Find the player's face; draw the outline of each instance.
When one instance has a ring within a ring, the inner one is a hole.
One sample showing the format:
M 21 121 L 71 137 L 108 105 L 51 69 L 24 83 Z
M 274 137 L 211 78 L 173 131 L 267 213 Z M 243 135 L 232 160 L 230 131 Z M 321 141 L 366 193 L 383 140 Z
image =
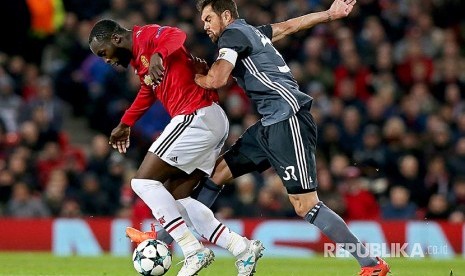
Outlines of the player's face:
M 211 5 L 207 5 L 202 11 L 201 18 L 204 23 L 204 29 L 211 40 L 215 43 L 218 41 L 219 37 L 225 28 L 226 28 L 227 24 L 226 20 L 221 16 L 215 13 L 213 10 Z
M 90 45 L 91 51 L 96 55 L 102 58 L 105 62 L 114 66 L 120 65 L 127 68 L 131 60 L 132 56 L 132 52 L 125 48 L 119 46 L 113 42 L 100 42 L 93 40 Z

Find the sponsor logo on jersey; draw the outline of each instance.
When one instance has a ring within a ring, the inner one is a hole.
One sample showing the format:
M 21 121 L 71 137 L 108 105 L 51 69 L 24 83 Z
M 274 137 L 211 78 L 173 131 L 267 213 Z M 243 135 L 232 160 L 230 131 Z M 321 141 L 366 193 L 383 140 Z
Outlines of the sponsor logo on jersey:
M 149 67 L 149 63 L 148 59 L 144 56 L 142 55 L 140 59 L 141 59 L 142 65 L 147 68 Z

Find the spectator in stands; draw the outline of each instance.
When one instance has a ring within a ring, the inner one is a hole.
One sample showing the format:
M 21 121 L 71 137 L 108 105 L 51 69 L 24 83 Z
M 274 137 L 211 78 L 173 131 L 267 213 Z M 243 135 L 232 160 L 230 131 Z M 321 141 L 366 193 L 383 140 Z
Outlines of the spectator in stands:
M 451 212 L 451 213 L 448 219 L 448 220 L 450 223 L 454 223 L 463 224 L 465 221 L 465 209 L 463 208 L 458 208 Z
M 362 59 L 364 64 L 371 66 L 375 64 L 376 56 L 377 49 L 386 41 L 386 34 L 384 29 L 379 18 L 375 16 L 370 16 L 365 19 L 363 28 L 361 30 L 358 38 L 358 42 L 357 46 L 363 54 Z
M 380 129 L 375 125 L 367 125 L 363 132 L 362 145 L 355 149 L 353 159 L 358 164 L 365 164 L 369 163 L 378 169 L 383 171 L 386 163 L 386 151 L 384 146 L 382 142 L 381 133 Z
M 246 174 L 234 180 L 236 183 L 236 192 L 234 197 L 230 200 L 220 200 L 219 216 L 224 219 L 234 217 L 252 217 L 261 216 L 258 212 L 257 205 L 257 186 L 256 182 L 254 178 L 251 174 Z
M 366 65 L 362 64 L 360 57 L 356 50 L 353 40 L 346 40 L 341 43 L 340 52 L 342 63 L 334 70 L 335 90 L 334 96 L 342 96 L 342 92 L 343 82 L 347 80 L 349 77 L 352 78 L 350 85 L 352 86 L 352 90 L 356 92 L 356 98 L 365 102 L 369 99 L 370 95 L 368 88 L 368 83 L 370 72 Z M 348 83 L 343 85 L 349 85 Z
M 43 194 L 43 199 L 47 205 L 51 212 L 52 216 L 58 216 L 61 212 L 65 202 L 66 202 L 67 198 L 66 199 L 67 194 L 66 194 L 68 186 L 68 180 L 65 172 L 59 169 L 55 169 L 50 173 L 50 177 L 47 182 L 44 189 Z
M 16 132 L 18 128 L 19 112 L 22 105 L 22 101 L 20 97 L 14 93 L 14 85 L 13 80 L 0 66 L 0 119 L 4 122 L 6 127 L 7 133 L 12 133 Z
M 37 190 L 38 187 L 37 182 L 37 178 L 35 178 L 36 175 L 34 170 L 27 161 L 26 157 L 22 156 L 22 152 L 16 151 L 11 154 L 8 160 L 7 168 L 12 174 L 15 180 L 27 184 L 30 189 Z
M 317 171 L 318 181 L 319 185 L 318 190 L 319 199 L 323 202 L 332 210 L 338 214 L 338 215 L 343 216 L 346 210 L 346 206 L 341 194 L 337 189 L 337 188 L 334 184 L 330 171 L 326 168 L 322 168 Z
M 79 195 L 79 199 L 78 202 L 82 211 L 83 215 L 103 216 L 107 216 L 114 213 L 118 209 L 116 208 L 112 209 L 110 203 L 109 199 L 108 194 L 101 190 L 101 184 L 96 176 L 90 173 L 88 173 L 83 176 L 82 183 L 82 190 Z M 119 189 L 116 186 L 115 189 Z
M 362 143 L 362 120 L 360 112 L 358 109 L 352 106 L 347 106 L 344 110 L 342 119 L 341 136 L 341 141 L 345 141 L 342 144 L 342 148 L 344 152 L 349 158 L 353 158 L 353 151 L 356 149 L 361 147 Z
M 6 128 L 4 124 L 2 119 L 0 119 L 0 163 L 4 164 L 2 165 L 0 165 L 0 169 L 4 167 L 6 165 L 4 165 L 9 149 L 8 141 Z
M 26 183 L 18 182 L 13 185 L 13 190 L 11 199 L 8 202 L 5 211 L 5 215 L 12 217 L 19 218 L 47 217 L 50 216 L 50 212 L 40 197 L 37 197 L 32 194 L 30 189 Z
M 445 157 L 441 156 L 435 156 L 430 158 L 427 164 L 425 179 L 425 185 L 430 195 L 435 194 L 439 194 L 443 195 L 448 198 L 451 191 L 451 180 L 450 175 L 447 170 L 446 165 Z
M 381 129 L 383 126 L 386 120 L 387 114 L 387 108 L 386 104 L 380 96 L 376 95 L 367 100 L 366 109 L 365 123 L 367 124 L 374 125 Z
M 430 197 L 426 214 L 425 213 L 425 218 L 429 220 L 446 220 L 448 219 L 450 214 L 450 210 L 449 205 L 445 196 L 440 194 L 435 194 Z
M 63 164 L 63 154 L 60 147 L 58 143 L 50 142 L 45 145 L 44 149 L 40 153 L 36 162 L 36 168 L 38 173 L 38 177 L 39 185 L 42 190 L 45 189 L 53 171 L 61 168 Z
M 346 155 L 342 154 L 336 154 L 330 159 L 330 163 L 329 168 L 335 182 L 336 186 L 339 186 L 345 180 L 346 174 L 346 168 L 350 165 L 350 161 L 348 157 Z
M 453 192 L 451 197 L 451 201 L 452 205 L 456 208 L 461 208 L 461 209 L 465 208 L 465 178 L 463 177 L 457 177 L 453 182 Z
M 38 78 L 35 85 L 36 85 L 37 92 L 36 96 L 32 98 L 28 104 L 26 113 L 30 113 L 30 118 L 27 119 L 32 119 L 33 112 L 38 108 L 42 108 L 45 113 L 46 119 L 49 123 L 49 128 L 57 132 L 61 131 L 62 127 L 62 122 L 64 115 L 65 110 L 64 103 L 60 99 L 55 96 L 54 90 L 53 83 L 51 78 L 47 76 L 43 76 Z
M 416 218 L 416 214 L 417 208 L 414 203 L 410 201 L 410 191 L 406 188 L 402 186 L 394 186 L 390 188 L 389 197 L 389 202 L 381 207 L 382 217 L 383 219 L 392 220 L 407 220 Z
M 35 152 L 36 152 L 42 149 L 43 145 L 39 145 L 39 130 L 37 124 L 31 121 L 25 121 L 20 125 L 19 134 L 19 145 L 29 149 Z
M 13 174 L 9 171 L 5 169 L 1 169 L 3 170 L 0 170 L 0 210 L 2 210 L 7 202 L 10 200 L 12 193 L 13 186 L 15 182 L 15 180 Z
M 453 148 L 452 149 L 453 144 L 452 135 L 450 128 L 444 121 L 440 121 L 433 129 L 429 129 L 428 133 L 429 137 L 429 143 L 426 144 L 424 149 L 429 159 L 437 155 L 441 155 L 445 157 L 451 156 Z
M 464 171 L 465 165 L 465 136 L 464 136 L 457 141 L 455 147 L 454 154 L 448 158 L 447 159 L 451 174 L 457 176 L 461 176 L 461 177 L 465 176 L 465 169 Z
M 411 155 L 407 155 L 399 159 L 398 164 L 399 175 L 397 178 L 391 179 L 391 186 L 396 185 L 401 185 L 407 188 L 411 192 L 410 198 L 417 206 L 422 207 L 426 207 L 428 203 L 428 193 L 424 183 L 424 172 L 421 171 L 419 160 L 415 157 Z
M 345 178 L 344 183 L 345 187 L 344 198 L 345 202 L 346 210 L 344 218 L 347 220 L 367 220 L 378 219 L 380 215 L 380 208 L 374 196 L 371 192 L 367 190 L 367 185 L 361 176 L 361 172 L 359 168 L 351 166 L 344 169 L 344 174 Z
M 267 188 L 271 193 L 273 201 L 272 202 L 267 209 L 273 212 L 272 213 L 271 216 L 277 217 L 281 216 L 282 217 L 296 217 L 294 209 L 292 205 L 288 199 L 288 194 L 286 190 L 282 184 L 282 181 L 279 176 L 273 173 L 265 174 L 264 184 L 262 188 Z M 260 200 L 262 199 L 260 197 L 261 191 L 259 193 L 258 204 L 259 206 L 263 205 Z
M 74 199 L 65 199 L 62 203 L 61 208 L 58 215 L 56 216 L 67 218 L 78 218 L 82 217 L 81 207 L 80 206 L 78 202 Z
M 113 152 L 110 157 L 108 164 L 107 173 L 96 180 L 100 183 L 100 192 L 104 194 L 107 198 L 107 202 L 104 204 L 108 205 L 108 214 L 114 215 L 121 206 L 120 200 L 123 187 L 126 168 L 130 166 L 130 162 L 123 156 L 116 152 Z
M 87 170 L 96 174 L 99 178 L 103 177 L 107 174 L 108 162 L 111 155 L 111 149 L 108 143 L 108 138 L 103 135 L 96 135 L 93 139 L 91 144 L 91 148 L 90 155 L 88 158 L 88 165 Z
M 331 122 L 324 124 L 319 130 L 323 132 L 318 136 L 322 138 L 320 143 L 320 147 L 317 149 L 319 153 L 325 157 L 325 159 L 330 160 L 334 156 L 343 152 L 343 147 L 341 143 L 340 144 L 341 138 L 341 131 L 336 123 Z

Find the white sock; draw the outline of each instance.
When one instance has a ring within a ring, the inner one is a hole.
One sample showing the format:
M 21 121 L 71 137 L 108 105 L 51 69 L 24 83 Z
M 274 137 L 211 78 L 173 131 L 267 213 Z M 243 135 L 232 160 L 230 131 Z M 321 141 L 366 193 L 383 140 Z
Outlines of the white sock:
M 194 228 L 202 237 L 219 246 L 229 251 L 236 257 L 246 250 L 249 241 L 245 238 L 232 231 L 216 219 L 212 211 L 202 203 L 189 197 L 183 199 L 177 200 L 178 208 L 188 224 Z
M 158 221 L 180 246 L 183 252 L 186 257 L 202 248 L 200 243 L 190 231 L 187 226 L 179 211 L 178 211 L 176 202 L 172 195 L 168 192 L 161 182 L 147 179 L 131 179 L 131 186 L 134 191 L 149 207 L 151 209 L 154 216 Z

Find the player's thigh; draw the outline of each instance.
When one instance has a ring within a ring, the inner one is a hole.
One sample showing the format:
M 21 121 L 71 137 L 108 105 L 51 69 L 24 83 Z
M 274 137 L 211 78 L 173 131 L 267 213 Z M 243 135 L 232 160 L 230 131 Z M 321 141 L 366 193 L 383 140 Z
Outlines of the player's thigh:
M 147 152 L 147 153 L 136 174 L 134 178 L 145 179 L 150 179 L 158 181 L 163 183 L 170 178 L 176 175 L 183 173 L 181 170 L 167 163 L 161 159 L 155 154 L 151 152 Z
M 263 149 L 259 141 L 259 137 L 262 127 L 260 122 L 257 123 L 249 128 L 222 157 L 224 159 L 224 163 L 222 164 L 223 170 L 227 169 L 234 179 L 235 178 L 248 173 L 256 171 L 261 172 L 269 168 L 270 164 L 267 158 L 267 154 Z M 222 170 L 217 169 L 213 177 L 215 179 L 215 174 L 222 172 Z
M 289 194 L 305 194 L 316 190 L 317 184 L 315 155 L 316 145 L 316 127 L 309 113 L 300 114 L 300 112 L 287 120 L 269 126 L 267 131 L 269 155 L 269 160 L 276 172 L 280 177 Z
M 189 175 L 184 173 L 168 180 L 165 184 L 165 186 L 170 193 L 172 194 L 175 199 L 180 199 L 185 198 L 191 196 L 193 190 L 206 175 L 202 170 L 196 170 Z

